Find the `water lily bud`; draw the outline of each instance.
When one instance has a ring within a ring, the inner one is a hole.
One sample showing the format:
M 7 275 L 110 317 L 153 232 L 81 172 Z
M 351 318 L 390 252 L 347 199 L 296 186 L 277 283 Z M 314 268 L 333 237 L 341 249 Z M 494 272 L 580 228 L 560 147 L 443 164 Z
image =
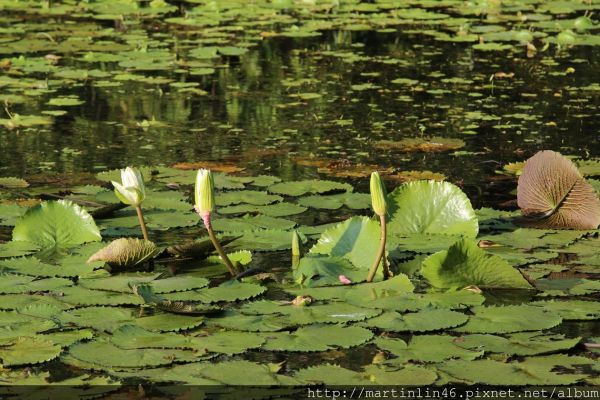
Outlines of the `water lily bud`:
M 339 275 L 338 280 L 345 285 L 348 285 L 352 283 L 345 275 Z
M 141 173 L 137 168 L 128 167 L 121 170 L 121 177 L 122 183 L 111 181 L 115 189 L 115 194 L 120 201 L 126 204 L 138 207 L 144 200 L 146 195 L 144 181 Z
M 292 233 L 292 245 L 291 250 L 292 256 L 301 256 L 300 239 L 300 238 L 297 231 L 295 229 Z
M 214 199 L 214 182 L 211 171 L 206 169 L 198 170 L 195 187 L 195 211 L 203 217 L 214 211 L 215 204 Z
M 370 185 L 370 191 L 371 195 L 372 207 L 375 213 L 380 216 L 384 216 L 387 212 L 387 192 L 378 172 L 374 172 L 371 174 Z

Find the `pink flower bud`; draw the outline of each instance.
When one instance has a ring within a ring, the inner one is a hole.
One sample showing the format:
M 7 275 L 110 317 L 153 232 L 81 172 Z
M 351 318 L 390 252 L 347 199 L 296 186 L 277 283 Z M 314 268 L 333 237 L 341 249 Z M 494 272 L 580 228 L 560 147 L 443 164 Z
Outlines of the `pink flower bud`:
M 348 279 L 348 278 L 343 275 L 339 275 L 339 278 L 340 282 L 346 285 L 353 283 Z

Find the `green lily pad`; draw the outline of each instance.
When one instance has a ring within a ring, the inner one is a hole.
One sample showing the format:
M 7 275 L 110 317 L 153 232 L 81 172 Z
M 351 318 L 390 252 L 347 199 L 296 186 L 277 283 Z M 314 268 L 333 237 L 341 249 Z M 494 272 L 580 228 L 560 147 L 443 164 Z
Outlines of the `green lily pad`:
M 267 205 L 275 202 L 279 202 L 283 200 L 282 196 L 272 195 L 265 192 L 250 190 L 244 190 L 242 191 L 231 191 L 223 193 L 216 197 L 216 205 L 221 206 L 228 206 L 243 203 L 255 205 Z
M 424 260 L 421 272 L 431 285 L 437 288 L 454 289 L 473 285 L 482 288 L 527 289 L 533 289 L 521 274 L 518 269 L 514 268 L 501 258 L 487 253 L 476 245 L 478 244 L 470 239 L 461 239 L 447 250 L 436 253 Z
M 237 232 L 227 232 L 226 235 L 231 236 L 241 236 L 232 242 L 229 246 L 238 249 L 261 251 L 275 251 L 291 249 L 292 239 L 292 232 L 278 229 L 266 229 L 262 230 L 257 230 Z M 302 242 L 306 242 L 306 238 L 300 235 Z
M 466 349 L 484 351 L 487 353 L 501 353 L 509 355 L 533 355 L 557 352 L 563 350 L 568 350 L 574 347 L 581 341 L 580 337 L 569 339 L 564 337 L 564 335 L 552 335 L 542 334 L 538 332 L 523 332 L 513 334 L 505 338 L 500 336 L 479 334 L 462 336 L 454 341 L 456 346 Z
M 288 219 L 271 217 L 264 215 L 260 215 L 252 216 L 248 214 L 243 217 L 237 218 L 221 218 L 211 221 L 214 231 L 225 231 L 238 232 L 262 229 L 281 230 L 286 230 L 291 229 L 296 226 L 296 222 Z
M 445 360 L 452 359 L 473 360 L 482 356 L 484 352 L 476 348 L 472 349 L 466 349 L 456 345 L 456 337 L 445 335 L 414 335 L 410 340 L 409 344 L 400 339 L 379 337 L 373 342 L 381 349 L 387 351 L 397 357 L 397 358 L 385 362 L 393 364 L 403 364 L 409 361 L 426 362 L 430 363 L 435 362 L 441 362 Z
M 239 282 L 235 280 L 231 281 L 227 281 L 218 286 L 210 288 L 192 291 L 166 294 L 164 297 L 169 300 L 186 301 L 197 301 L 205 303 L 212 303 L 226 301 L 246 300 L 259 295 L 265 292 L 266 288 L 263 286 L 251 283 Z
M 597 303 L 593 301 L 573 300 L 565 300 L 561 301 L 557 300 L 548 300 L 544 301 L 538 301 L 530 303 L 530 305 L 541 307 L 546 311 L 559 315 L 564 320 L 581 320 L 579 321 L 588 320 L 595 320 L 600 319 L 600 310 Z
M 539 307 L 528 305 L 511 305 L 509 306 L 476 306 L 471 309 L 474 315 L 470 316 L 468 322 L 464 325 L 453 330 L 458 332 L 475 333 L 508 333 L 526 331 L 533 331 L 551 328 L 558 325 L 562 322 L 562 318 L 554 313 L 548 312 Z
M 268 187 L 268 191 L 272 193 L 288 196 L 301 196 L 308 193 L 323 194 L 334 192 L 347 192 L 353 190 L 352 186 L 348 184 L 324 180 L 305 180 L 301 181 L 294 181 L 277 183 Z
M 101 240 L 100 233 L 93 219 L 85 210 L 69 201 L 60 200 L 58 201 L 45 202 L 28 210 L 16 224 L 13 233 L 13 240 L 33 242 L 45 249 L 64 249 L 88 242 Z
M 455 327 L 463 324 L 470 318 L 462 313 L 445 309 L 425 309 L 412 313 L 401 314 L 393 311 L 386 311 L 380 316 L 372 318 L 359 325 L 371 328 L 378 328 L 386 331 L 401 332 L 423 332 L 432 331 Z
M 274 351 L 308 352 L 315 351 L 323 351 L 338 348 L 348 348 L 356 346 L 366 342 L 372 337 L 372 333 L 368 329 L 352 326 L 348 327 L 344 327 L 340 325 L 309 325 L 311 326 L 302 327 L 293 332 L 282 332 L 269 334 L 263 349 Z
M 262 205 L 242 204 L 219 208 L 218 213 L 223 215 L 232 214 L 259 213 L 266 216 L 275 217 L 281 217 L 300 214 L 307 210 L 307 208 L 288 202 L 279 202 L 274 204 Z
M 551 370 L 557 365 L 550 363 L 545 363 L 541 365 L 531 365 L 516 362 L 506 363 L 486 359 L 469 361 L 461 360 L 451 360 L 437 366 L 439 369 L 453 378 L 455 382 L 463 382 L 497 385 L 567 385 L 576 383 L 581 377 L 580 375 L 560 374 Z
M 11 241 L 6 243 L 0 243 L 0 258 L 17 257 L 37 252 L 41 247 L 37 244 L 32 242 L 24 241 Z
M 476 215 L 467 196 L 456 186 L 448 182 L 426 181 L 416 181 L 407 183 L 399 187 L 388 195 L 388 200 L 390 204 L 390 216 L 388 226 L 390 234 L 403 235 L 407 236 L 411 234 L 433 234 L 462 235 L 468 237 L 476 237 L 478 232 L 478 224 Z
M 171 349 L 123 349 L 116 346 L 104 339 L 98 339 L 94 341 L 74 344 L 69 349 L 68 355 L 81 361 L 102 367 L 109 368 L 131 368 L 154 367 L 158 366 L 169 365 L 176 361 L 192 361 L 195 357 L 194 352 L 185 350 Z
M 0 349 L 0 358 L 2 365 L 8 367 L 20 365 L 35 364 L 46 362 L 56 358 L 61 353 L 62 348 L 51 341 L 38 336 L 34 337 L 20 337 L 9 344 L 4 343 Z
M 357 269 L 362 270 L 366 273 L 370 268 L 373 262 L 379 246 L 379 241 L 381 233 L 379 223 L 366 217 L 353 217 L 325 231 L 314 246 L 310 250 L 310 254 L 319 254 L 344 258 L 351 262 Z
M 345 206 L 353 210 L 368 209 L 371 207 L 371 198 L 369 194 L 359 193 L 353 193 L 347 192 L 347 193 L 328 195 L 317 195 L 302 197 L 297 201 L 301 206 L 319 209 L 335 210 Z
M 315 323 L 343 323 L 364 320 L 379 315 L 381 311 L 377 310 L 364 308 L 340 302 L 329 303 L 325 304 L 312 304 L 309 306 L 297 306 L 274 301 L 264 300 L 245 304 L 244 306 L 239 309 L 243 314 L 266 315 L 272 314 L 285 316 L 290 325 L 305 325 Z

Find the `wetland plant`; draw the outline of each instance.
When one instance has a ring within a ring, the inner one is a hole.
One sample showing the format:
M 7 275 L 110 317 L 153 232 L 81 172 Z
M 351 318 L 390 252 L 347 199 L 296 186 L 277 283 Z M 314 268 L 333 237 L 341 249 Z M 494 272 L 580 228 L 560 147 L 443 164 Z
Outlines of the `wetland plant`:
M 381 229 L 380 240 L 380 244 L 373 262 L 368 274 L 367 282 L 372 282 L 380 263 L 383 259 L 384 279 L 389 277 L 390 273 L 384 256 L 385 252 L 387 233 L 386 219 L 387 209 L 387 195 L 385 187 L 378 172 L 372 172 L 370 180 L 370 188 L 372 207 L 375 213 L 379 216 Z
M 206 169 L 200 169 L 197 173 L 195 188 L 195 210 L 200 216 L 208 233 L 209 237 L 213 244 L 216 250 L 232 277 L 236 276 L 238 272 L 224 251 L 215 234 L 211 222 L 211 215 L 215 208 L 214 193 L 214 181 L 211 171 Z
M 142 174 L 137 168 L 128 167 L 125 169 L 121 170 L 121 183 L 111 181 L 114 188 L 115 194 L 122 203 L 135 207 L 140 226 L 145 240 L 148 241 L 149 237 L 142 210 L 141 205 L 146 196 L 145 186 Z

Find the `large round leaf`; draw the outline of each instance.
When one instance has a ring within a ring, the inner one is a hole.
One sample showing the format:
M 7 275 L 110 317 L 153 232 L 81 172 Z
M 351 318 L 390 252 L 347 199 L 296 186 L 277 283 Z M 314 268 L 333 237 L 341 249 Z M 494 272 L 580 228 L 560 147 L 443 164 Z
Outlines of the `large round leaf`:
M 403 236 L 422 233 L 433 234 L 462 235 L 469 237 L 476 237 L 478 230 L 478 221 L 469 199 L 458 187 L 448 182 L 426 181 L 417 181 L 402 185 L 387 196 L 390 203 L 390 215 L 388 227 L 390 233 Z
M 345 221 L 326 230 L 321 236 L 318 241 L 310 250 L 310 254 L 321 254 L 336 257 L 342 257 L 348 260 L 357 268 L 363 270 L 369 270 L 373 262 L 379 246 L 380 236 L 380 228 L 379 223 L 366 217 L 354 217 Z
M 553 151 L 542 151 L 528 159 L 519 178 L 517 192 L 518 204 L 524 215 L 534 217 L 528 222 L 534 226 L 539 227 L 561 229 L 596 229 L 600 223 L 600 201 L 595 190 L 581 175 L 574 163 L 560 154 Z
M 514 268 L 499 256 L 489 254 L 477 246 L 475 242 L 469 239 L 461 239 L 447 250 L 433 254 L 423 261 L 422 274 L 432 286 L 439 288 L 452 289 L 473 285 L 483 288 L 500 288 L 533 289 L 518 270 Z
M 45 249 L 58 248 L 67 248 L 88 242 L 101 240 L 101 235 L 93 219 L 88 212 L 72 202 L 64 200 L 45 202 L 28 210 L 20 220 L 18 220 L 13 231 L 13 240 L 33 242 Z

